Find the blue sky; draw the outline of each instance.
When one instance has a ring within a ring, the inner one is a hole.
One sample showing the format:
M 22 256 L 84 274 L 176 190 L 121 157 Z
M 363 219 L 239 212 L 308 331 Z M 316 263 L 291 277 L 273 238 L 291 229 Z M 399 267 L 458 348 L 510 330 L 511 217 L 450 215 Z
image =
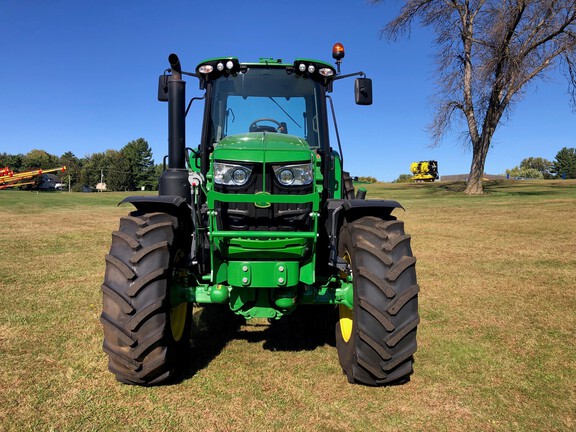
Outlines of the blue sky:
M 331 61 L 331 48 L 334 42 L 342 42 L 347 50 L 341 72 L 349 73 L 361 70 L 373 79 L 374 102 L 372 106 L 356 106 L 353 101 L 353 80 L 342 80 L 335 84 L 334 98 L 347 169 L 354 175 L 373 176 L 384 181 L 390 181 L 409 171 L 411 161 L 438 159 L 440 174 L 467 173 L 472 155 L 456 134 L 446 137 L 442 145 L 432 149 L 425 128 L 433 116 L 429 100 L 435 92 L 431 34 L 416 28 L 411 38 L 394 43 L 379 39 L 379 32 L 400 3 L 391 2 L 375 7 L 362 0 L 272 2 L 268 1 L 143 1 L 0 0 L 0 91 L 0 152 L 25 153 L 38 147 L 58 156 L 69 150 L 79 157 L 109 149 L 119 149 L 130 141 L 141 137 L 148 140 L 158 164 L 167 150 L 167 105 L 156 101 L 157 77 L 168 67 L 167 58 L 171 52 L 179 54 L 184 70 L 192 71 L 199 62 L 210 57 L 233 56 L 247 62 L 263 57 L 281 58 L 288 61 L 301 57 Z M 496 174 L 516 165 L 525 157 L 540 156 L 552 160 L 562 147 L 576 147 L 576 116 L 569 103 L 566 80 L 559 74 L 528 89 L 524 98 L 516 106 L 509 121 L 497 131 L 486 163 L 486 172 Z M 201 111 L 199 103 L 191 110 L 187 123 L 187 144 L 192 147 L 198 143 Z M 201 95 L 194 78 L 189 78 L 187 88 L 188 97 Z

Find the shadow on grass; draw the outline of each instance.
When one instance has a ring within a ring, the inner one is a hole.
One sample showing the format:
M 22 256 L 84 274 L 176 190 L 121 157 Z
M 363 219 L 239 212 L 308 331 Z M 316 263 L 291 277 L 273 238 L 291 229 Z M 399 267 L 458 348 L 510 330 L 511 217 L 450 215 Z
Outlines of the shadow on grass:
M 198 372 L 208 366 L 210 362 L 218 356 L 229 341 L 235 339 L 240 327 L 246 322 L 243 318 L 232 313 L 227 306 L 217 305 L 206 305 L 198 311 L 194 313 L 191 333 L 191 343 L 190 348 L 179 357 L 177 367 L 179 372 L 172 383 L 176 384 L 194 376 Z
M 246 322 L 243 318 L 232 313 L 227 307 L 216 305 L 207 305 L 194 314 L 194 319 L 191 348 L 179 358 L 178 367 L 179 372 L 171 383 L 176 384 L 192 377 L 211 363 L 231 340 L 244 340 L 250 343 L 263 343 L 264 350 L 277 351 L 310 351 L 325 345 L 335 346 L 334 328 L 336 316 L 336 312 L 333 306 L 300 306 L 290 315 L 268 323 L 257 323 L 245 326 Z
M 564 185 L 554 182 L 534 180 L 520 181 L 507 180 L 505 181 L 497 181 L 485 182 L 484 186 L 484 190 L 486 194 L 498 196 L 543 196 L 564 195 L 568 190 L 569 185 Z
M 239 332 L 237 339 L 243 339 L 251 343 L 258 343 L 263 342 L 263 348 L 272 351 L 310 351 L 325 345 L 335 346 L 334 325 L 335 327 L 336 312 L 334 306 L 299 306 L 293 313 L 279 320 L 272 321 L 263 331 L 243 331 Z
M 516 180 L 487 180 L 483 181 L 484 196 L 504 197 L 539 196 L 551 196 L 564 195 L 573 189 L 573 185 L 550 181 L 532 180 L 514 181 Z M 464 191 L 467 184 L 463 181 L 453 181 L 451 182 L 418 183 L 408 185 L 412 188 L 420 192 L 422 198 L 446 196 L 467 197 Z M 473 195 L 473 197 L 478 197 L 478 195 Z

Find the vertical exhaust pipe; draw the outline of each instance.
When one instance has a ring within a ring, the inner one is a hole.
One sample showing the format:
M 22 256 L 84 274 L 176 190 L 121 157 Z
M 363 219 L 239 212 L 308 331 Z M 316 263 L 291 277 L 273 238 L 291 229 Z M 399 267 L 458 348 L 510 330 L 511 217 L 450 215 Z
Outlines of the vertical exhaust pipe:
M 169 150 L 169 168 L 184 169 L 185 167 L 185 81 L 182 80 L 181 65 L 177 54 L 170 54 L 168 59 L 172 73 L 168 78 L 168 122 L 169 128 L 168 132 Z
M 185 163 L 185 87 L 186 83 L 182 80 L 181 65 L 177 54 L 170 54 L 168 60 L 170 64 L 171 71 L 171 75 L 167 77 L 168 97 L 168 169 L 161 175 L 159 186 L 159 195 L 164 195 L 181 196 L 191 203 L 191 192 L 190 185 L 188 181 L 188 173 Z
M 172 77 L 176 80 L 180 80 L 182 79 L 181 74 L 181 65 L 178 56 L 173 53 L 169 55 L 168 59 L 171 69 L 172 73 Z

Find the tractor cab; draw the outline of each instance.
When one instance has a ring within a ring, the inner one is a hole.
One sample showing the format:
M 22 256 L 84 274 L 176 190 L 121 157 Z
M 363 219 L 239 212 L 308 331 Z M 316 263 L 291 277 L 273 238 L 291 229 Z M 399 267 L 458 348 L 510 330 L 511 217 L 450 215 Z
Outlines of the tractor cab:
M 327 147 L 327 128 L 324 98 L 326 90 L 320 75 L 297 73 L 293 64 L 284 64 L 280 61 L 273 63 L 264 60 L 259 63 L 244 65 L 236 71 L 232 70 L 228 73 L 201 73 L 214 68 L 211 63 L 197 66 L 197 75 L 201 76 L 207 91 L 206 114 L 208 118 L 207 129 L 203 134 L 208 146 L 214 146 L 227 136 L 251 133 L 277 133 L 288 134 L 304 139 L 311 148 Z M 327 65 L 322 69 L 326 75 L 334 75 L 335 70 Z M 226 58 L 216 63 L 222 66 Z

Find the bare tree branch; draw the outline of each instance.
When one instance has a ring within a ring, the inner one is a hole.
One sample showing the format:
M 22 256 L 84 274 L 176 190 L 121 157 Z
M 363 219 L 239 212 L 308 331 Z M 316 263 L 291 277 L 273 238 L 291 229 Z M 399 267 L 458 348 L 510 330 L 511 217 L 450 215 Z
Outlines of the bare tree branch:
M 435 100 L 435 116 L 428 128 L 433 142 L 437 145 L 457 117 L 465 120 L 468 138 L 473 151 L 473 158 L 467 189 L 470 194 L 483 191 L 481 181 L 486 157 L 496 128 L 509 114 L 514 101 L 521 99 L 525 87 L 539 78 L 545 78 L 547 73 L 561 65 L 567 79 L 572 102 L 576 109 L 576 0 L 405 0 L 399 14 L 382 29 L 381 36 L 394 40 L 410 34 L 411 26 L 417 23 L 433 29 L 436 35 L 437 92 Z M 373 4 L 383 4 L 385 0 L 369 0 Z

